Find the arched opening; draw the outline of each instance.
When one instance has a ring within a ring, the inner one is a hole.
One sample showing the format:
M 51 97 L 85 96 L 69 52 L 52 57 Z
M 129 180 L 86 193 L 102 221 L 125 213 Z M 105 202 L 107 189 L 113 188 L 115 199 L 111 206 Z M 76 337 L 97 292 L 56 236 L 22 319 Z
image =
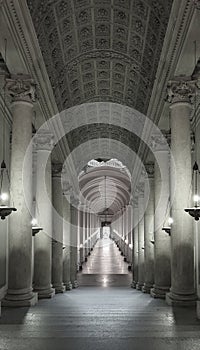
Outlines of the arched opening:
M 79 263 L 81 267 L 81 271 L 78 276 L 79 286 L 91 285 L 104 287 L 122 285 L 128 286 L 131 282 L 132 246 L 132 241 L 131 212 L 127 211 L 130 200 L 131 190 L 131 174 L 125 165 L 117 159 L 99 158 L 89 160 L 80 173 L 78 178 L 80 191 L 85 207 L 83 213 L 83 228 L 79 230 L 79 242 L 81 242 L 81 253 L 79 256 Z M 91 238 L 95 235 L 94 242 Z

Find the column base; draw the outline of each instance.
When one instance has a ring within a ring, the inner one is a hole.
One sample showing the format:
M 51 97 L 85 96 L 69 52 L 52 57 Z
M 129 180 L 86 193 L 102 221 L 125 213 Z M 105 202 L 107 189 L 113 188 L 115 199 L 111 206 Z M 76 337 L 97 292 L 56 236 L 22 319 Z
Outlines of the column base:
M 79 287 L 78 282 L 76 279 L 72 284 L 72 288 L 75 289 Z
M 139 281 L 136 285 L 136 289 L 138 290 L 142 290 L 142 289 L 144 285 L 142 282 L 142 285 Z
M 144 283 L 144 286 L 142 288 L 142 292 L 145 293 L 150 294 L 151 290 L 153 286 L 154 285 L 150 284 L 152 285 Z
M 33 292 L 25 293 L 22 291 L 21 295 L 19 290 L 16 291 L 12 290 L 8 290 L 7 294 L 6 295 L 3 300 L 2 299 L 1 305 L 7 307 L 30 307 L 36 305 L 38 301 L 38 294 Z
M 176 294 L 171 291 L 170 292 L 166 294 L 166 302 L 169 306 L 173 306 L 177 307 L 181 306 L 182 307 L 187 307 L 196 306 L 197 302 L 197 298 L 195 294 L 190 295 Z
M 68 291 L 72 290 L 72 283 L 70 281 L 66 283 L 65 284 L 66 291 Z
M 53 297 L 54 297 L 55 293 L 55 289 L 53 288 L 44 288 L 46 289 L 39 288 L 35 287 L 37 288 L 34 288 L 34 291 L 38 293 L 38 299 L 49 299 Z
M 55 292 L 56 294 L 60 293 L 64 293 L 66 290 L 66 288 L 64 284 L 63 283 L 60 285 L 53 285 L 54 290 L 55 288 Z
M 136 281 L 132 281 L 131 286 L 131 288 L 136 289 L 137 282 Z
M 165 299 L 166 297 L 166 293 L 170 292 L 169 291 L 169 288 L 167 287 L 158 287 L 154 286 L 151 290 L 150 293 L 151 297 L 160 299 Z

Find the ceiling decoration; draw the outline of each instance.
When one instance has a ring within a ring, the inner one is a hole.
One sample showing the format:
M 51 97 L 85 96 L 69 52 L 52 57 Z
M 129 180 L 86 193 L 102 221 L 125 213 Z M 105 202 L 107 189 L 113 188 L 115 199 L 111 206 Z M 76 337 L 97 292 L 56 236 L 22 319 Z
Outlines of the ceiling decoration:
M 27 0 L 42 52 L 54 93 L 59 111 L 85 102 L 98 101 L 104 101 L 115 102 L 133 107 L 143 113 L 147 111 L 149 101 L 162 48 L 171 8 L 172 0 L 38 0 Z
M 101 213 L 107 209 L 111 215 L 115 213 L 128 204 L 130 200 L 131 185 L 129 177 L 126 173 L 122 172 L 117 168 L 106 166 L 99 167 L 93 168 L 87 173 L 81 174 L 79 178 L 79 184 L 81 193 L 88 206 L 92 208 L 95 213 Z M 105 200 L 106 202 L 106 208 L 105 205 Z

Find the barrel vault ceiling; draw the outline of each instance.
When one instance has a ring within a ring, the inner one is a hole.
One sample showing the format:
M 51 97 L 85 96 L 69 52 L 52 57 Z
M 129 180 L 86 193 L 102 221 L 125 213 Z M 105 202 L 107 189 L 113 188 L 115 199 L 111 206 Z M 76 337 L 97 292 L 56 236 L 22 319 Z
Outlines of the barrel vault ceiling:
M 153 85 L 169 18 L 172 0 L 26 0 L 28 4 L 51 83 L 59 110 L 87 102 L 105 101 L 114 102 L 132 107 L 143 113 L 147 111 Z

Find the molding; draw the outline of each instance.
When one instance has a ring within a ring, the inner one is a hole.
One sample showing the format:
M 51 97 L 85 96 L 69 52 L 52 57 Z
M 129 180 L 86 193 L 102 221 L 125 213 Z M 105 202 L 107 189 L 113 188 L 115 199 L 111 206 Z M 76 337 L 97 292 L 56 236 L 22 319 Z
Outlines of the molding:
M 39 105 L 45 120 L 47 120 L 58 113 L 58 109 L 55 100 L 53 92 L 39 45 L 28 7 L 25 0 L 8 0 L 3 3 L 2 10 L 2 15 L 8 27 L 10 36 L 18 52 L 21 61 L 26 71 L 27 71 L 37 84 L 38 104 Z M 64 162 L 66 155 L 70 153 L 66 138 L 63 138 L 59 145 L 59 149 L 57 149 L 56 156 L 60 161 Z M 72 169 L 72 173 L 75 173 L 73 162 L 71 160 L 70 168 Z M 60 135 L 59 130 L 54 130 L 56 134 Z

